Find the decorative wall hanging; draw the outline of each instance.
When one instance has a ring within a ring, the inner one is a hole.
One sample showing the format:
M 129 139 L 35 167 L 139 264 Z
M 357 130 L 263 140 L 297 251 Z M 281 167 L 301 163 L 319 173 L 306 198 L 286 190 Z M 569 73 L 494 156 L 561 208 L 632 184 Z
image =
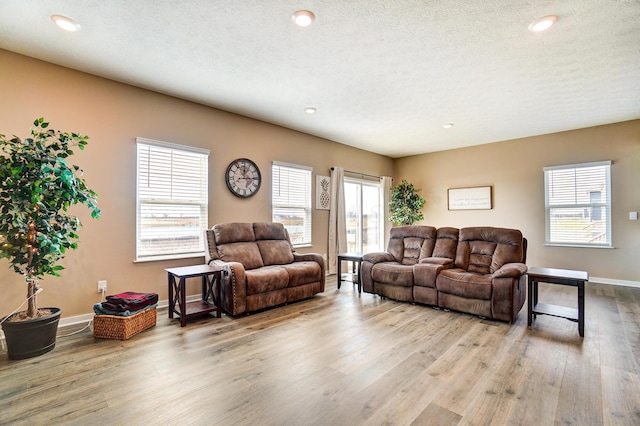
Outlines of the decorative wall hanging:
M 321 210 L 330 210 L 330 176 L 324 176 L 316 175 L 316 209 Z
M 473 187 L 448 189 L 448 210 L 477 210 L 492 209 L 492 186 L 485 186 L 483 187 Z

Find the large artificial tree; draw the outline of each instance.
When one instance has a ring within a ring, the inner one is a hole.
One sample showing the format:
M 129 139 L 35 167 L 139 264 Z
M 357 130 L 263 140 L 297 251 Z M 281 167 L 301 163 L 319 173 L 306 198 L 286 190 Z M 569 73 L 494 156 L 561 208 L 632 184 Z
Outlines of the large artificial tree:
M 39 316 L 37 305 L 38 281 L 47 275 L 58 276 L 63 267 L 59 263 L 69 249 L 76 249 L 81 222 L 78 217 L 69 213 L 69 208 L 76 204 L 83 204 L 89 208 L 93 218 L 99 218 L 101 212 L 97 206 L 97 194 L 87 186 L 79 166 L 69 164 L 69 157 L 74 154 L 72 148 L 84 149 L 88 142 L 88 136 L 49 129 L 49 123 L 40 118 L 34 121 L 30 137 L 22 140 L 16 136 L 10 139 L 0 134 L 0 217 L 0 257 L 8 259 L 14 271 L 23 276 L 27 286 L 28 307 L 26 311 L 15 314 L 13 319 L 32 319 Z
M 409 183 L 403 179 L 401 183 L 391 188 L 392 192 L 389 204 L 391 214 L 389 220 L 393 223 L 400 226 L 411 225 L 424 219 L 424 216 L 421 210 L 426 201 L 419 193 L 420 189 L 416 189 L 413 184 Z

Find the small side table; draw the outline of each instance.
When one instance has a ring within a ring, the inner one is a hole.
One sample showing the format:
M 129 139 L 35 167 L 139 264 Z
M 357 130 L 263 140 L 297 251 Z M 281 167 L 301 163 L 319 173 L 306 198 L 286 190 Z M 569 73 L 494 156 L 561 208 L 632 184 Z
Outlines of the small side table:
M 191 266 L 171 268 L 167 268 L 168 278 L 169 305 L 168 314 L 169 318 L 173 318 L 174 313 L 179 315 L 181 327 L 184 327 L 188 318 L 209 313 L 215 311 L 217 319 L 222 316 L 221 305 L 221 282 L 224 269 L 217 266 L 203 264 Z M 202 281 L 202 299 L 186 303 L 186 278 L 201 277 Z
M 578 322 L 579 335 L 584 338 L 584 284 L 589 280 L 588 272 L 581 271 L 534 267 L 527 270 L 528 280 L 528 326 L 531 326 L 533 318 L 537 315 L 548 315 L 567 319 L 574 322 Z M 563 285 L 576 286 L 578 289 L 578 309 L 541 303 L 538 303 L 538 283 L 540 282 Z
M 342 261 L 348 261 L 352 262 L 352 276 L 356 276 L 352 284 L 357 284 L 358 288 L 358 292 L 361 293 L 361 289 L 360 268 L 364 253 L 360 252 L 351 252 L 345 253 L 337 254 L 337 288 L 340 289 L 342 280 Z

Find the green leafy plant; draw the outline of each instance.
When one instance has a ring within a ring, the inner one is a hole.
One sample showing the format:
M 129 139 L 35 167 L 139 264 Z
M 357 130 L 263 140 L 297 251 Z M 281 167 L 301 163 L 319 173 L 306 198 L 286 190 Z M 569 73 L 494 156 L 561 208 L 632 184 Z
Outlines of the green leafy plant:
M 422 220 L 424 216 L 421 210 L 426 201 L 418 192 L 421 190 L 415 189 L 413 184 L 409 183 L 403 179 L 400 184 L 391 188 L 392 192 L 389 204 L 391 214 L 389 221 L 397 225 L 411 225 Z
M 15 135 L 11 140 L 0 134 L 0 190 L 0 258 L 7 258 L 16 273 L 23 275 L 27 284 L 28 309 L 21 319 L 32 319 L 38 316 L 36 297 L 39 282 L 45 275 L 60 276 L 59 271 L 65 268 L 58 264 L 68 250 L 77 248 L 78 233 L 81 223 L 79 218 L 68 213 L 68 209 L 75 204 L 84 204 L 90 209 L 92 218 L 99 218 L 101 212 L 97 206 L 97 194 L 87 187 L 80 167 L 68 164 L 68 158 L 74 154 L 73 147 L 83 150 L 88 142 L 88 136 L 49 129 L 49 123 L 40 118 L 33 122 L 35 127 L 31 129 L 31 137 L 22 140 Z

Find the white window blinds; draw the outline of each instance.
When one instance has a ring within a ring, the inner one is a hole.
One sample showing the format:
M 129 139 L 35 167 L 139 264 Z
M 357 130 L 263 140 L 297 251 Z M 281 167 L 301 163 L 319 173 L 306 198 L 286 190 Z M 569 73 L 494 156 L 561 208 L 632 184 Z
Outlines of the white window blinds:
M 204 250 L 203 232 L 207 227 L 208 203 L 208 150 L 178 145 L 141 138 L 137 138 L 137 235 L 136 260 L 151 260 L 156 258 L 183 257 L 201 254 Z
M 547 244 L 604 247 L 611 247 L 611 202 L 610 161 L 558 166 L 544 168 L 545 184 L 546 239 Z
M 272 166 L 272 220 L 283 224 L 288 231 L 291 241 L 294 246 L 311 244 L 312 227 L 311 182 L 312 168 L 304 166 L 275 162 Z

